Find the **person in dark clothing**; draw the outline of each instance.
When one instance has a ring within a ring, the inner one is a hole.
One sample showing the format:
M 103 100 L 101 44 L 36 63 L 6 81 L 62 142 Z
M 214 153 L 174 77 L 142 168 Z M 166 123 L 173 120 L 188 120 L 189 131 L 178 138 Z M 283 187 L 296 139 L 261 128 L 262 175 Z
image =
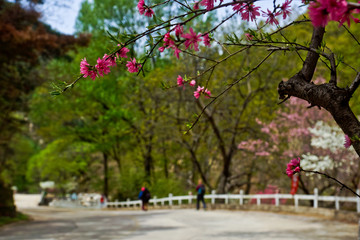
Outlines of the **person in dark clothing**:
M 202 183 L 202 181 L 203 180 L 199 179 L 198 184 L 196 188 L 197 194 L 197 202 L 196 206 L 198 211 L 200 207 L 200 200 L 203 204 L 204 209 L 206 209 L 206 206 L 204 198 L 205 192 L 205 187 Z
M 141 199 L 142 203 L 142 210 L 147 211 L 148 209 L 148 203 L 151 197 L 151 195 L 149 191 L 146 187 L 143 186 L 141 189 L 141 190 L 139 194 L 138 198 Z

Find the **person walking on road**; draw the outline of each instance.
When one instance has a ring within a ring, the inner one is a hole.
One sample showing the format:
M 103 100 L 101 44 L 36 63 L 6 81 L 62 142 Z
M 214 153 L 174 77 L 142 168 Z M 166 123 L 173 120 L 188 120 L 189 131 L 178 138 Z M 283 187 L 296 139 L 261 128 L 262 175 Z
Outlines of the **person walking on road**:
M 198 184 L 196 188 L 197 194 L 197 202 L 196 206 L 198 211 L 200 207 L 200 200 L 203 204 L 204 209 L 206 209 L 206 204 L 204 199 L 205 191 L 205 187 L 202 183 L 202 181 L 200 178 L 198 181 Z
M 142 210 L 147 211 L 148 209 L 148 203 L 151 197 L 151 195 L 148 189 L 144 186 L 141 189 L 141 190 L 139 194 L 138 199 L 141 199 L 142 203 Z

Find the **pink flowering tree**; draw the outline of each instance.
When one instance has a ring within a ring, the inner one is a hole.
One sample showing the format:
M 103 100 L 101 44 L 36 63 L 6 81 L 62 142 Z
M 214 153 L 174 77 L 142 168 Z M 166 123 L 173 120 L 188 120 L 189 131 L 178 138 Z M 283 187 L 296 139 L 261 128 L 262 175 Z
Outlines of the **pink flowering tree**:
M 255 163 L 255 168 L 262 168 L 262 159 L 264 157 L 273 170 L 269 175 L 269 179 L 263 179 L 262 186 L 271 183 L 271 179 L 278 179 L 277 173 L 285 173 L 290 176 L 297 172 L 300 172 L 300 161 L 302 170 L 316 171 L 327 174 L 350 186 L 355 189 L 359 181 L 359 174 L 357 170 L 359 165 L 359 159 L 353 148 L 344 145 L 345 141 L 344 135 L 340 128 L 332 122 L 331 115 L 327 112 L 312 108 L 307 110 L 305 101 L 296 98 L 292 98 L 284 104 L 284 108 L 278 110 L 274 119 L 269 122 L 261 121 L 257 118 L 260 133 L 257 139 L 252 138 L 246 141 L 239 142 L 238 148 L 242 151 L 243 158 L 253 158 Z M 338 193 L 339 189 L 334 181 L 328 178 L 319 178 L 311 172 L 305 172 L 306 177 L 299 176 L 301 190 L 305 193 L 310 194 L 313 188 L 317 187 L 320 193 L 327 192 L 333 194 Z M 291 187 L 289 181 L 284 181 L 281 186 L 285 188 Z M 317 84 L 325 80 L 323 79 L 316 79 Z M 254 174 L 254 179 L 259 179 L 258 174 Z M 288 166 L 285 170 L 284 165 L 289 162 Z
M 181 62 L 183 54 L 189 55 L 207 62 L 206 67 L 192 76 L 179 76 L 174 72 L 172 85 L 164 88 L 189 86 L 194 88 L 193 94 L 195 99 L 209 98 L 199 116 L 187 130 L 190 131 L 209 107 L 227 92 L 260 69 L 264 63 L 277 54 L 292 52 L 299 61 L 298 69 L 294 69 L 294 73 L 283 77 L 288 80 L 279 80 L 278 90 L 279 98 L 284 102 L 292 98 L 298 98 L 307 101 L 309 107 L 322 108 L 329 112 L 344 134 L 348 136 L 356 152 L 360 156 L 360 123 L 349 105 L 350 100 L 359 86 L 360 80 L 360 74 L 357 70 L 357 66 L 352 66 L 342 55 L 335 53 L 326 43 L 325 29 L 331 21 L 347 30 L 345 34 L 360 46 L 359 39 L 349 30 L 349 26 L 359 22 L 357 17 L 360 7 L 359 3 L 343 0 L 334 0 L 294 1 L 290 0 L 280 1 L 274 0 L 272 5 L 268 7 L 261 6 L 260 1 L 254 0 L 201 0 L 191 3 L 187 1 L 167 0 L 162 2 L 139 0 L 137 7 L 140 16 L 144 18 L 150 18 L 154 19 L 154 24 L 139 32 L 130 34 L 120 33 L 116 36 L 110 34 L 110 38 L 116 43 L 113 50 L 98 58 L 96 65 L 91 66 L 84 57 L 80 65 L 80 76 L 72 83 L 63 89 L 63 92 L 83 78 L 89 77 L 94 80 L 110 73 L 111 69 L 116 65 L 123 68 L 131 73 L 145 73 L 146 67 L 157 52 L 167 55 L 173 55 Z M 233 79 L 220 90 L 214 92 L 211 85 L 214 74 L 220 66 L 236 56 L 243 53 L 252 48 L 259 48 L 264 49 L 264 53 L 256 57 L 260 60 L 243 74 L 237 76 Z M 233 19 L 237 21 L 248 22 L 250 27 L 246 32 L 237 32 L 230 34 L 225 38 L 217 36 L 217 30 L 227 24 L 234 24 Z M 218 11 L 219 21 L 206 29 L 197 30 L 193 24 L 196 19 L 200 19 Z M 298 40 L 303 36 L 291 36 L 287 34 L 287 29 L 294 28 L 300 25 L 312 31 L 312 37 L 303 41 Z M 178 9 L 177 15 L 167 18 L 157 17 L 156 9 L 168 7 L 169 3 L 174 8 Z M 295 1 L 305 12 L 307 8 L 309 17 L 305 16 L 299 20 L 290 20 Z M 226 54 L 220 54 L 218 58 L 208 58 L 201 54 L 200 48 L 214 48 Z M 322 75 L 326 76 L 326 82 L 317 84 L 314 81 L 315 69 L 325 66 L 328 70 Z M 143 42 L 142 38 L 147 40 L 146 50 L 128 55 L 128 48 L 134 48 L 135 44 Z M 345 66 L 352 69 L 352 81 L 346 81 L 341 78 L 342 74 L 340 66 Z

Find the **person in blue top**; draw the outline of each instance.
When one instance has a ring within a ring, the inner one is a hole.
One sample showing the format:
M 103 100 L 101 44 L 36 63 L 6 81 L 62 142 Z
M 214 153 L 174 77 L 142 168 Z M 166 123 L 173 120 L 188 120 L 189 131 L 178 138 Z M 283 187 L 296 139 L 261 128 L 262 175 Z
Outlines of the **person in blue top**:
M 204 209 L 206 209 L 206 204 L 204 199 L 205 191 L 205 187 L 202 183 L 202 181 L 200 178 L 198 181 L 198 184 L 196 188 L 197 194 L 197 202 L 196 206 L 198 211 L 200 207 L 200 200 L 203 204 Z
M 151 195 L 148 189 L 144 186 L 141 189 L 141 190 L 138 196 L 138 199 L 141 199 L 142 203 L 142 210 L 147 211 L 148 209 L 148 203 L 151 197 Z

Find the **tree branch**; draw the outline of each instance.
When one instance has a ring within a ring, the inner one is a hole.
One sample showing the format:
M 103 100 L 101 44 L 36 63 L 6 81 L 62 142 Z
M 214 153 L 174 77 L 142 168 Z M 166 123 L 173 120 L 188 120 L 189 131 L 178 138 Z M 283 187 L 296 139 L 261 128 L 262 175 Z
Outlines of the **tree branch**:
M 355 78 L 353 82 L 351 84 L 349 88 L 349 93 L 351 97 L 359 86 L 360 84 L 360 73 L 358 73 Z

